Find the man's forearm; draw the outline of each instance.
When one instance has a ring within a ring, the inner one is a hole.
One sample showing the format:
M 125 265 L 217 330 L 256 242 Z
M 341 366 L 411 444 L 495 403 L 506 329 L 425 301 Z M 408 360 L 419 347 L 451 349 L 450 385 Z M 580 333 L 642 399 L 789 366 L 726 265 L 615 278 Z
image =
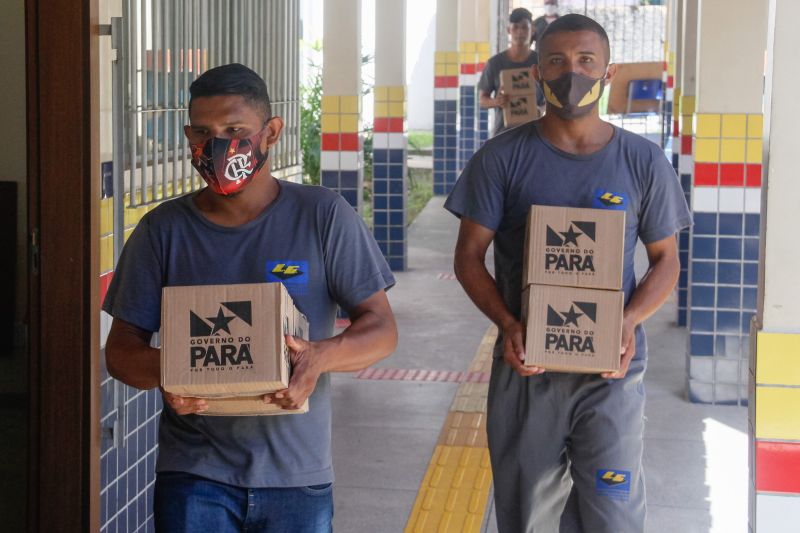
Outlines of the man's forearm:
M 144 342 L 137 338 L 133 338 L 118 333 L 112 328 L 106 346 L 106 361 L 109 374 L 116 379 L 134 388 L 146 390 L 160 386 L 160 349 L 149 347 L 149 343 Z
M 382 359 L 393 352 L 397 343 L 397 330 L 393 318 L 385 317 L 371 311 L 367 311 L 356 318 L 347 329 L 337 336 L 318 342 L 324 362 L 321 372 L 349 372 L 361 370 Z
M 476 306 L 494 323 L 502 330 L 517 320 L 510 312 L 505 304 L 494 280 L 486 268 L 485 263 L 478 259 L 459 256 L 457 252 L 455 264 L 455 272 L 458 279 L 465 291 Z
M 679 276 L 680 266 L 675 257 L 664 257 L 655 263 L 648 271 L 642 281 L 635 290 L 629 302 L 624 311 L 624 317 L 634 325 L 638 325 L 654 314 L 668 298 L 674 288 Z

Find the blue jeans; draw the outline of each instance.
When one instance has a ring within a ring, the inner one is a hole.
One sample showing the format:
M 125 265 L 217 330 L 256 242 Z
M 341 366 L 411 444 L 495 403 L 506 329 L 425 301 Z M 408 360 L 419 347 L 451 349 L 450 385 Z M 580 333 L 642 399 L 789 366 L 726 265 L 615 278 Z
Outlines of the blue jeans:
M 304 487 L 248 489 L 224 484 L 183 472 L 159 472 L 156 477 L 154 500 L 155 531 L 162 533 L 231 533 L 235 532 L 260 533 L 332 533 L 333 504 L 332 484 Z

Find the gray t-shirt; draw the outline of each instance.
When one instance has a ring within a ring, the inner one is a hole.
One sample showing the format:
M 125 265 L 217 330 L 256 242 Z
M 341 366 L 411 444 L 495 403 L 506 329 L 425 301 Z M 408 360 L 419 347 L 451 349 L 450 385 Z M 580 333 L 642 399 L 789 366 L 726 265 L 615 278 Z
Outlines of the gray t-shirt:
M 279 197 L 255 220 L 233 229 L 213 224 L 199 212 L 190 194 L 165 203 L 143 217 L 125 246 L 102 309 L 113 316 L 152 332 L 159 331 L 162 286 L 253 283 L 283 281 L 298 308 L 310 321 L 310 340 L 318 340 L 332 337 L 338 304 L 350 310 L 373 294 L 391 287 L 395 282 L 386 261 L 362 220 L 347 202 L 329 189 L 281 181 Z M 330 378 L 324 373 L 312 394 L 309 413 L 296 415 L 252 417 L 179 416 L 165 404 L 160 419 L 157 471 L 185 471 L 228 484 L 246 487 L 286 487 L 332 483 Z M 279 263 L 298 266 L 299 275 L 282 281 L 271 273 Z
M 500 88 L 500 74 L 502 70 L 529 67 L 538 63 L 538 57 L 536 51 L 531 51 L 527 59 L 522 62 L 512 62 L 505 51 L 492 56 L 486 63 L 478 84 L 478 89 L 486 92 L 493 97 Z M 493 125 L 491 136 L 494 137 L 506 129 L 503 117 L 502 108 L 495 107 L 490 110 L 493 118 Z M 537 103 L 544 106 L 544 101 L 540 91 L 537 90 Z
M 523 254 L 526 220 L 531 204 L 626 210 L 623 285 L 626 306 L 635 288 L 634 255 L 637 238 L 648 244 L 668 237 L 691 224 L 691 218 L 682 189 L 673 168 L 657 145 L 639 136 L 615 127 L 612 140 L 600 150 L 590 155 L 576 155 L 559 150 L 540 135 L 538 121 L 523 125 L 488 141 L 467 164 L 444 206 L 456 216 L 467 218 L 496 232 L 494 239 L 495 274 L 497 286 L 508 308 L 516 317 L 520 317 Z M 637 329 L 637 359 L 646 358 L 646 342 L 643 328 Z M 494 356 L 502 357 L 502 339 L 498 339 Z

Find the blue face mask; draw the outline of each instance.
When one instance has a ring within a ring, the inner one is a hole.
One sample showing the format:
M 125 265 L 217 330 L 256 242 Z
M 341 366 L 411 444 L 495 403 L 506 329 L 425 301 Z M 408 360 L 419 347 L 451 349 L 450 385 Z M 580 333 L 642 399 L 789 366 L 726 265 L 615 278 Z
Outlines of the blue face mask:
M 567 72 L 557 78 L 549 81 L 541 80 L 541 87 L 549 109 L 565 120 L 573 120 L 589 114 L 598 102 L 603 92 L 606 76 L 597 79 L 573 72 Z

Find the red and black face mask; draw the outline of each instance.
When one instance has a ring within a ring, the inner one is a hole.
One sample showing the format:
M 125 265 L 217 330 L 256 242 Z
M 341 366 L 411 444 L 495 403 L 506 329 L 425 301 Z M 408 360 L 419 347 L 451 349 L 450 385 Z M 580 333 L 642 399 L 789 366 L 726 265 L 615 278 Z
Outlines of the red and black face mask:
M 269 151 L 260 151 L 263 129 L 247 139 L 231 139 L 214 137 L 197 144 L 191 144 L 192 164 L 211 189 L 219 195 L 229 195 L 240 191 L 261 168 L 267 160 Z

